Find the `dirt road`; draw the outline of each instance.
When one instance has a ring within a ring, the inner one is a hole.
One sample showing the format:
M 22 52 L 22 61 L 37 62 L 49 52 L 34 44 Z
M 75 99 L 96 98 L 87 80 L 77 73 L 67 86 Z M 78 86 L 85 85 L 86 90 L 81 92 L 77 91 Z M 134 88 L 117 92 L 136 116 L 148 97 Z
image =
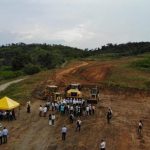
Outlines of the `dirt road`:
M 24 79 L 19 79 L 5 83 L 6 84 L 1 84 L 0 87 L 0 92 L 4 90 L 9 86 L 14 83 L 17 83 L 22 81 L 26 79 L 27 78 L 22 78 Z
M 96 114 L 92 116 L 85 117 L 81 117 L 82 123 L 81 133 L 75 132 L 75 124 L 70 124 L 66 116 L 62 116 L 57 112 L 55 112 L 56 116 L 56 126 L 48 126 L 48 117 L 38 117 L 38 109 L 40 104 L 44 105 L 45 102 L 35 99 L 32 100 L 31 106 L 31 114 L 26 114 L 26 107 L 22 106 L 20 113 L 16 121 L 8 122 L 3 122 L 4 126 L 8 127 L 10 133 L 8 141 L 8 144 L 0 145 L 0 149 L 5 150 L 98 150 L 99 144 L 101 139 L 104 138 L 107 143 L 107 150 L 149 150 L 150 146 L 150 120 L 149 116 L 150 112 L 150 97 L 144 96 L 139 95 L 138 93 L 133 95 L 124 94 L 120 94 L 116 91 L 115 93 L 107 91 L 101 91 L 100 101 L 96 107 Z M 103 79 L 108 76 L 111 69 L 108 65 L 104 66 L 97 65 L 97 68 L 94 63 L 86 62 L 81 63 L 83 64 L 78 64 L 72 65 L 64 70 L 58 70 L 57 75 L 54 81 L 58 83 L 64 82 L 68 83 L 76 79 L 76 81 L 83 83 L 88 82 L 90 83 Z M 142 119 L 144 123 L 144 130 L 143 137 L 139 138 L 136 132 L 138 120 Z M 66 125 L 68 128 L 67 140 L 64 142 L 61 141 L 61 137 L 60 130 L 63 125 Z M 110 125 L 107 124 L 106 119 L 106 113 L 109 107 L 111 107 L 113 111 L 113 117 L 112 121 Z M 99 75 L 94 74 L 94 78 L 96 75 L 95 81 L 93 81 L 90 72 L 93 73 L 93 67 L 91 65 L 95 65 L 95 70 L 101 70 L 101 71 L 96 71 Z M 102 70 L 105 72 L 105 76 L 100 74 Z M 103 76 L 102 79 L 98 77 Z

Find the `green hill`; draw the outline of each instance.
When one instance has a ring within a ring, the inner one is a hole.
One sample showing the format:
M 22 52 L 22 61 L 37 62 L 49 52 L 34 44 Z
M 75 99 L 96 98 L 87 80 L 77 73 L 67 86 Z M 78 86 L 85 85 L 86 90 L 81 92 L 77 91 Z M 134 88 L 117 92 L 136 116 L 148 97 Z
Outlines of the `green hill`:
M 4 45 L 0 47 L 0 81 L 8 79 L 15 78 L 21 76 L 34 74 L 44 70 L 56 68 L 69 61 L 75 59 L 97 59 L 103 61 L 103 60 L 114 59 L 124 57 L 137 55 L 142 54 L 149 52 L 150 52 L 150 42 L 141 42 L 139 43 L 130 43 L 115 45 L 117 44 L 108 44 L 99 48 L 89 50 L 87 49 L 84 50 L 67 46 L 59 45 L 37 44 L 27 44 L 21 43 L 6 45 L 4 47 Z M 141 62 L 133 62 L 132 67 L 138 68 L 136 69 L 150 70 L 150 57 L 146 57 L 148 58 L 142 58 L 144 59 L 139 61 Z

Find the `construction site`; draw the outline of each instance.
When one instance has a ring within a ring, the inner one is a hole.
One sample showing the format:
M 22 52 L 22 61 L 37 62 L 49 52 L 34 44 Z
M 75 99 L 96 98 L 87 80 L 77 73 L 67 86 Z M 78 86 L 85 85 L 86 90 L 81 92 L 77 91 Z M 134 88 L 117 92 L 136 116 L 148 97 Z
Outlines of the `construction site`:
M 9 133 L 8 143 L 0 146 L 0 149 L 5 150 L 98 150 L 102 138 L 106 141 L 106 149 L 111 150 L 150 150 L 150 120 L 149 116 L 150 112 L 150 101 L 149 92 L 141 91 L 140 92 L 136 89 L 126 89 L 109 87 L 104 84 L 100 84 L 101 81 L 106 79 L 111 73 L 114 64 L 106 63 L 100 63 L 93 61 L 82 61 L 73 63 L 61 69 L 57 69 L 51 74 L 43 79 L 43 82 L 38 83 L 32 92 L 31 103 L 31 114 L 26 114 L 26 104 L 22 105 L 17 116 L 17 120 L 12 122 L 3 122 L 3 125 L 9 129 Z M 77 99 L 79 100 L 84 99 L 88 103 L 96 106 L 95 115 L 89 116 L 81 116 L 82 126 L 80 133 L 75 131 L 75 124 L 69 124 L 68 117 L 64 116 L 57 112 L 55 113 L 56 117 L 56 122 L 55 126 L 48 126 L 48 118 L 39 118 L 38 113 L 40 105 L 44 105 L 47 99 L 51 101 L 59 101 L 64 98 Z M 64 124 L 68 129 L 66 141 L 61 141 L 61 128 Z M 109 106 L 113 111 L 113 116 L 110 124 L 107 124 L 106 115 Z M 144 126 L 143 131 L 141 136 L 138 135 L 137 130 L 139 120 L 143 120 Z

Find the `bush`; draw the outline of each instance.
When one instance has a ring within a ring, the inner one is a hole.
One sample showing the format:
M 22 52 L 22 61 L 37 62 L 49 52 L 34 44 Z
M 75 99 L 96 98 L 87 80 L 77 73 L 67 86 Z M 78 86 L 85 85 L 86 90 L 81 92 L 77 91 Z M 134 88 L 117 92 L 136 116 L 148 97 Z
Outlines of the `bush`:
M 0 69 L 0 71 L 11 71 L 12 70 L 11 66 L 1 66 Z
M 25 66 L 25 68 L 23 70 L 25 74 L 30 75 L 40 72 L 40 70 L 41 70 L 39 66 L 30 64 L 30 65 Z
M 146 71 L 150 71 L 150 58 L 147 58 L 145 59 L 133 62 L 132 65 L 134 67 L 138 69 L 145 70 Z
M 0 71 L 0 80 L 12 79 L 20 76 L 23 74 L 21 71 L 15 71 L 17 72 L 9 71 Z

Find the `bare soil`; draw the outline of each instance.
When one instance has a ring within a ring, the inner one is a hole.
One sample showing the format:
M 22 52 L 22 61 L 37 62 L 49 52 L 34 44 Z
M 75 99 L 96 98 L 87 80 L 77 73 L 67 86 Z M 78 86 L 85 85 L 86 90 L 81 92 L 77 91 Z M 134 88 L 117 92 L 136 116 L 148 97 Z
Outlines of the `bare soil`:
M 34 98 L 32 99 L 31 108 L 31 113 L 29 114 L 26 113 L 26 107 L 22 105 L 20 112 L 16 109 L 17 116 L 18 116 L 16 121 L 8 122 L 1 122 L 9 129 L 10 135 L 9 133 L 8 143 L 0 146 L 0 150 L 67 150 L 98 150 L 99 145 L 102 138 L 106 140 L 108 150 L 150 150 L 150 116 L 149 118 L 150 110 L 150 97 L 145 95 L 141 95 L 138 93 L 131 94 L 126 93 L 114 92 L 107 90 L 103 90 L 105 91 L 101 91 L 100 102 L 96 106 L 96 114 L 92 116 L 84 117 L 80 117 L 83 122 L 80 134 L 79 132 L 75 132 L 75 124 L 70 124 L 66 116 L 62 116 L 56 112 L 56 122 L 55 126 L 48 126 L 48 117 L 38 117 L 38 109 L 40 104 L 44 104 L 45 102 Z M 106 79 L 111 72 L 112 64 L 101 64 L 89 61 L 85 62 L 80 62 L 72 64 L 67 67 L 63 69 L 58 70 L 48 79 L 47 84 L 51 82 L 61 86 L 64 86 L 72 82 L 74 83 L 77 82 L 83 84 L 98 84 L 102 80 Z M 63 125 L 65 125 L 68 127 L 68 131 L 67 138 L 65 142 L 61 141 L 61 135 L 60 130 Z M 138 136 L 136 131 L 138 122 L 140 119 L 143 120 L 144 126 L 143 133 L 141 137 Z M 113 111 L 113 116 L 111 124 L 108 125 L 106 121 L 106 113 L 109 107 L 111 107 Z

